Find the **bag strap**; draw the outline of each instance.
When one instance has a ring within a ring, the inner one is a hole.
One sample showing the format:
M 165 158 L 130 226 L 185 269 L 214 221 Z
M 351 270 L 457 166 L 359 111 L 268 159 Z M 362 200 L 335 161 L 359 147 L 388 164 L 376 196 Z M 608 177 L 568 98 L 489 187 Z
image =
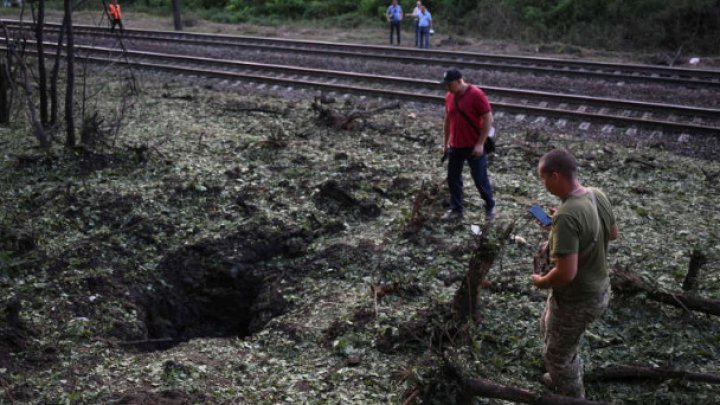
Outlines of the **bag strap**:
M 584 250 L 577 257 L 581 257 L 589 253 L 595 246 L 598 242 L 602 226 L 599 214 L 596 196 L 592 190 L 588 188 L 588 192 L 590 195 L 596 220 L 597 227 L 597 231 L 593 239 L 593 242 Z

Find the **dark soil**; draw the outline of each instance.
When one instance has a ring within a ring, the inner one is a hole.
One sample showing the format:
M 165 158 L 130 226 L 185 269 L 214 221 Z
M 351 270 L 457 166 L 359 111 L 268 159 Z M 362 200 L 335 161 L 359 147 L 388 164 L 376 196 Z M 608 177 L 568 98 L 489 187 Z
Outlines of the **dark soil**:
M 276 257 L 292 258 L 301 255 L 312 238 L 312 234 L 294 225 L 278 223 L 267 223 L 259 220 L 222 239 L 205 240 L 169 253 L 159 265 L 163 281 L 155 286 L 152 292 L 138 291 L 139 305 L 143 312 L 147 331 L 147 341 L 142 341 L 136 346 L 146 348 L 165 348 L 196 337 L 221 337 L 234 336 L 243 337 L 258 331 L 272 318 L 284 312 L 287 304 L 274 286 L 274 280 L 280 276 L 278 270 L 264 263 Z

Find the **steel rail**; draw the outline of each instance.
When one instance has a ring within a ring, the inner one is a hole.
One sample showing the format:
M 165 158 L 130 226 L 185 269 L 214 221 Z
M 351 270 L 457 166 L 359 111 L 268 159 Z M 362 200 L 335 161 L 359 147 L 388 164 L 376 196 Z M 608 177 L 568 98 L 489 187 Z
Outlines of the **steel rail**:
M 265 51 L 289 52 L 327 56 L 367 58 L 404 63 L 461 67 L 482 70 L 496 70 L 537 73 L 549 75 L 575 76 L 626 81 L 655 82 L 694 87 L 720 87 L 720 70 L 710 70 L 662 67 L 646 65 L 583 61 L 567 59 L 499 55 L 495 54 L 430 50 L 418 50 L 372 45 L 346 44 L 318 41 L 310 41 L 211 34 L 148 30 L 125 30 L 124 38 L 144 41 L 153 40 L 173 41 L 191 45 L 205 45 L 250 48 Z M 112 36 L 105 28 L 81 25 L 74 26 L 76 33 L 107 37 Z M 59 31 L 59 24 L 47 23 L 46 27 Z M 6 22 L 11 20 L 0 20 Z
M 76 46 L 76 57 L 95 63 L 112 63 L 185 74 L 237 80 L 244 80 L 293 86 L 300 86 L 337 92 L 361 94 L 382 97 L 393 97 L 425 102 L 440 103 L 445 99 L 440 93 L 440 87 L 436 82 L 413 80 L 388 76 L 366 75 L 355 73 L 254 63 L 137 51 L 124 51 L 107 48 Z M 545 105 L 529 105 L 522 103 L 509 103 L 502 101 L 493 101 L 493 105 L 496 110 L 583 120 L 628 125 L 637 125 L 641 127 L 685 132 L 718 134 L 720 127 L 651 119 L 645 116 L 639 117 L 587 112 L 582 108 L 571 110 L 564 108 L 550 108 Z M 701 115 L 716 119 L 720 118 L 720 110 L 589 97 L 490 87 L 483 87 L 489 94 L 501 97 L 518 97 L 558 102 L 620 109 L 631 108 L 643 108 L 646 112 L 661 111 L 665 113 L 693 116 Z M 198 69 L 199 65 L 221 66 L 228 68 L 239 68 L 269 72 L 351 80 L 382 85 L 399 85 L 434 90 L 435 94 L 425 94 L 401 90 L 391 90 L 348 84 L 338 84 L 319 81 L 207 69 Z M 191 63 L 191 67 L 129 60 L 131 57 L 146 58 L 179 63 Z M 107 55 L 107 57 L 86 56 L 82 52 Z M 46 44 L 50 49 L 56 44 Z

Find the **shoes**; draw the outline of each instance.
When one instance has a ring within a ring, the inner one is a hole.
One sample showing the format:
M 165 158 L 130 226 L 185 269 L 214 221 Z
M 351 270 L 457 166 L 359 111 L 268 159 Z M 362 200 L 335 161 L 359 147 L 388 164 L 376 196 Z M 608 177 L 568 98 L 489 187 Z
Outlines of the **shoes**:
M 494 219 L 496 215 L 496 210 L 494 206 L 491 210 L 486 212 L 486 218 L 485 216 L 486 221 L 490 221 Z
M 463 213 L 459 211 L 453 210 L 452 209 L 447 211 L 442 215 L 441 220 L 446 221 L 452 221 L 463 218 Z

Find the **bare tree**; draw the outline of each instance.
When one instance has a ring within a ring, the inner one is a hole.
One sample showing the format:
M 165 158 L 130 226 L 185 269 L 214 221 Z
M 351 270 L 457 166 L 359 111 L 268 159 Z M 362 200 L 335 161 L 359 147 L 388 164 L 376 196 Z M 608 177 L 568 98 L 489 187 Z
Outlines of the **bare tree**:
M 25 61 L 25 47 L 26 41 L 21 42 L 12 40 L 6 26 L 3 24 L 2 26 L 7 43 L 7 58 L 9 64 L 16 64 L 18 68 L 17 74 L 13 74 L 9 70 L 5 70 L 3 75 L 11 85 L 17 76 L 17 83 L 24 89 L 26 98 L 27 110 L 34 134 L 38 140 L 41 147 L 46 148 L 50 146 L 49 139 L 44 129 L 42 124 L 38 118 L 33 96 L 33 87 L 31 81 L 32 74 L 28 66 Z
M 48 116 L 47 77 L 45 64 L 44 43 L 44 28 L 45 6 L 45 0 L 39 0 L 37 16 L 35 23 L 35 31 L 37 43 L 38 61 L 38 72 L 40 105 L 40 115 L 43 126 L 47 126 L 49 121 Z

